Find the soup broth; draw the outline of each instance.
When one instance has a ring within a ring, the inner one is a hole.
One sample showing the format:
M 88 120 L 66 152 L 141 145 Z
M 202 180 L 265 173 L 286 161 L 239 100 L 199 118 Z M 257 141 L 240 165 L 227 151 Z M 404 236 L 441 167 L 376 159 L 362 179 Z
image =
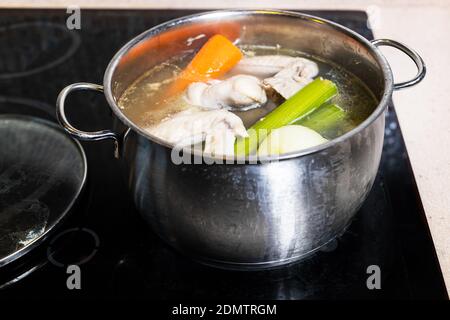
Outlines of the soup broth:
M 195 53 L 191 52 L 171 59 L 149 70 L 134 82 L 122 95 L 118 103 L 124 114 L 134 123 L 138 126 L 144 128 L 157 124 L 172 115 L 189 107 L 186 101 L 179 96 L 161 99 L 165 89 L 192 59 Z M 275 55 L 279 54 L 297 57 L 304 57 L 317 63 L 319 67 L 319 76 L 332 81 L 336 84 L 339 92 L 330 102 L 336 104 L 346 111 L 346 116 L 336 126 L 320 133 L 323 137 L 331 140 L 353 129 L 366 119 L 373 111 L 378 103 L 375 97 L 360 79 L 332 62 L 319 59 L 315 57 L 307 56 L 300 52 L 269 47 L 247 46 L 239 47 L 246 56 Z M 280 104 L 280 101 L 268 96 L 268 101 L 264 106 L 246 111 L 232 111 L 241 118 L 246 128 L 248 128 Z M 223 79 L 227 78 L 226 74 Z

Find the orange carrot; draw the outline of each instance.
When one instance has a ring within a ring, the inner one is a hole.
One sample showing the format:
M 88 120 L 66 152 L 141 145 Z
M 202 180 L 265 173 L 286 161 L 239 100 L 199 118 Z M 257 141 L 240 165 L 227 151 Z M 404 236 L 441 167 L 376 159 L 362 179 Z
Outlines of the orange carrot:
M 166 96 L 172 96 L 184 90 L 191 82 L 208 81 L 206 80 L 217 78 L 223 75 L 236 65 L 243 56 L 242 52 L 232 42 L 222 35 L 216 34 L 206 42 L 194 57 L 187 67 L 186 67 L 169 87 L 166 93 Z
M 144 59 L 154 51 L 159 56 L 159 51 L 163 51 L 162 58 L 169 47 L 172 52 L 176 53 L 176 49 L 180 50 L 185 49 L 187 40 L 197 35 L 204 34 L 207 39 L 216 34 L 221 34 L 232 41 L 236 40 L 240 35 L 240 25 L 233 22 L 222 22 L 220 23 L 215 22 L 211 23 L 204 23 L 187 27 L 188 28 L 175 28 L 174 30 L 166 31 L 160 34 L 142 41 L 134 47 L 121 59 L 120 64 L 125 65 L 133 62 L 137 59 Z

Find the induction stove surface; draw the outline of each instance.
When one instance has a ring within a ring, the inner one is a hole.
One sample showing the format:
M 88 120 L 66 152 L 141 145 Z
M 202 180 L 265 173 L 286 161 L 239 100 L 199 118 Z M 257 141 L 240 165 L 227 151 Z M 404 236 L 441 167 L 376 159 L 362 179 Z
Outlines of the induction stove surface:
M 272 270 L 249 272 L 220 270 L 199 264 L 177 253 L 162 243 L 144 222 L 135 209 L 121 175 L 119 162 L 113 158 L 113 146 L 108 142 L 83 143 L 88 161 L 88 183 L 69 220 L 42 245 L 16 264 L 0 270 L 0 297 L 81 298 L 106 297 L 133 297 L 161 299 L 365 299 L 411 298 L 446 299 L 447 295 L 394 109 L 392 103 L 387 112 L 384 150 L 377 178 L 368 198 L 345 233 L 322 250 L 301 262 Z M 103 72 L 115 52 L 127 41 L 143 31 L 162 22 L 194 12 L 181 10 L 177 11 L 144 10 L 140 11 L 82 10 L 81 30 L 69 30 L 66 26 L 67 12 L 59 10 L 0 10 L 0 113 L 14 113 L 27 114 L 55 121 L 55 100 L 60 90 L 68 84 L 84 81 L 102 84 Z M 68 103 L 68 116 L 75 125 L 86 130 L 112 127 L 112 115 L 102 95 L 74 94 Z M 373 37 L 367 25 L 366 13 L 354 11 L 317 11 L 309 13 L 335 21 L 352 29 L 369 39 Z M 67 265 L 79 265 L 81 277 L 81 289 L 68 289 Z M 375 265 L 381 272 L 381 288 L 368 288 L 368 280 Z

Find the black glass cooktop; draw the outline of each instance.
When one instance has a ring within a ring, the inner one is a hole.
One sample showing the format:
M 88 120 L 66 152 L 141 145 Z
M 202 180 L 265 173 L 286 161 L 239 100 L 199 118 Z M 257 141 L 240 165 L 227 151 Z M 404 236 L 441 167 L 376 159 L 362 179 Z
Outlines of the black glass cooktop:
M 83 143 L 88 159 L 88 183 L 69 220 L 63 225 L 41 246 L 17 262 L 0 269 L 0 298 L 29 297 L 48 298 L 139 297 L 161 299 L 364 299 L 407 298 L 446 299 L 447 295 L 395 113 L 392 104 L 387 114 L 384 151 L 378 177 L 366 202 L 345 234 L 325 249 L 300 263 L 270 271 L 244 272 L 218 270 L 195 263 L 166 247 L 150 230 L 135 210 L 120 174 L 119 162 L 112 157 L 112 146 L 109 142 Z M 0 113 L 14 113 L 29 114 L 55 121 L 55 100 L 60 90 L 70 83 L 83 81 L 101 83 L 104 70 L 114 53 L 127 41 L 144 30 L 169 19 L 192 13 L 188 11 L 145 11 L 81 10 L 81 30 L 68 30 L 66 26 L 67 12 L 58 10 L 0 10 Z M 90 130 L 111 127 L 112 117 L 102 95 L 74 94 L 67 106 L 69 118 L 79 127 Z M 367 38 L 372 38 L 365 13 L 352 11 L 320 11 L 310 13 L 336 21 L 360 33 Z M 79 264 L 81 275 L 81 289 L 67 289 L 67 264 Z M 367 286 L 368 268 L 375 265 L 381 270 L 381 288 L 369 290 Z

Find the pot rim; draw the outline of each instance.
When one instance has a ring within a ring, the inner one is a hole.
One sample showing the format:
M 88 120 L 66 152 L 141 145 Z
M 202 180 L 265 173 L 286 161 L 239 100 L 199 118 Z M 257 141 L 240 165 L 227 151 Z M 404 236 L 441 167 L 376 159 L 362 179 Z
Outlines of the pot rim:
M 261 163 L 295 158 L 316 153 L 332 147 L 358 134 L 364 130 L 382 115 L 391 97 L 393 90 L 393 77 L 391 69 L 386 59 L 379 49 L 368 40 L 356 32 L 344 26 L 326 19 L 311 15 L 298 12 L 279 10 L 256 10 L 237 9 L 233 10 L 221 10 L 209 11 L 185 16 L 168 21 L 146 30 L 129 41 L 118 50 L 109 63 L 104 74 L 103 83 L 105 97 L 110 107 L 114 113 L 125 125 L 146 138 L 154 142 L 167 148 L 172 149 L 172 145 L 144 130 L 135 124 L 124 115 L 118 106 L 112 95 L 112 77 L 117 66 L 122 57 L 132 48 L 142 41 L 159 34 L 173 27 L 195 22 L 205 22 L 212 21 L 219 18 L 233 17 L 245 15 L 280 15 L 288 17 L 293 17 L 328 25 L 340 32 L 342 32 L 363 44 L 373 53 L 375 58 L 382 70 L 384 78 L 384 91 L 382 97 L 374 111 L 360 124 L 348 132 L 325 143 L 298 151 L 291 152 L 280 155 L 274 155 L 259 157 L 257 163 Z M 219 160 L 224 163 L 230 161 L 241 163 L 248 163 L 248 157 L 214 157 L 194 151 L 191 155 L 198 155 L 213 162 Z

